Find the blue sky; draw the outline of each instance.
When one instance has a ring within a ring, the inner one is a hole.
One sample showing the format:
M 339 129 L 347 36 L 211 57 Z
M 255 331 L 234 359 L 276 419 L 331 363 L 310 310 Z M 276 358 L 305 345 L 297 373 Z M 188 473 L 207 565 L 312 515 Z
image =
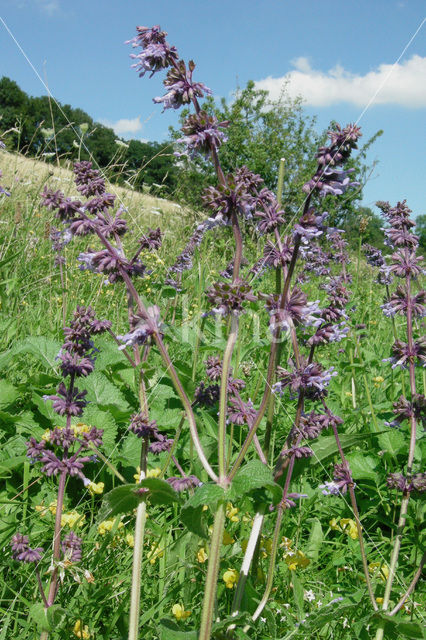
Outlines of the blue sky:
M 376 200 L 389 200 L 392 204 L 404 198 L 416 216 L 425 213 L 425 191 L 426 37 L 425 6 L 422 0 L 360 0 L 351 3 L 334 0 L 219 0 L 212 2 L 201 0 L 72 0 L 0 0 L 0 74 L 12 78 L 30 95 L 41 95 L 47 92 L 35 70 L 60 102 L 84 109 L 95 119 L 115 128 L 118 136 L 158 141 L 167 136 L 168 125 L 178 123 L 178 113 L 162 112 L 161 106 L 152 104 L 152 97 L 164 94 L 160 76 L 140 78 L 130 67 L 131 47 L 123 42 L 135 35 L 135 26 L 159 24 L 168 32 L 168 40 L 185 60 L 193 58 L 197 65 L 194 77 L 211 88 L 216 96 L 231 97 L 236 88 L 253 80 L 276 96 L 287 79 L 290 93 L 304 96 L 306 114 L 317 116 L 319 129 L 325 128 L 332 118 L 342 124 L 359 120 L 365 140 L 382 128 L 384 133 L 371 150 L 368 161 L 379 161 L 365 190 L 364 204 L 371 207 Z

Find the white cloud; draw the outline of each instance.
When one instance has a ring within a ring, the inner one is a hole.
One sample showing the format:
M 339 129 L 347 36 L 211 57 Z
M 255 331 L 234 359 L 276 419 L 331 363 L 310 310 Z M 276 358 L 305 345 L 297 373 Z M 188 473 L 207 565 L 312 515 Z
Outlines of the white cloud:
M 257 88 L 268 90 L 272 99 L 278 99 L 285 83 L 291 97 L 302 96 L 308 105 L 319 107 L 323 107 L 338 103 L 345 102 L 361 107 L 365 106 L 372 100 L 373 104 L 391 104 L 413 108 L 419 108 L 426 107 L 426 84 L 424 80 L 426 73 L 426 58 L 414 54 L 410 59 L 398 64 L 381 64 L 378 68 L 363 75 L 357 75 L 350 72 L 338 65 L 326 72 L 319 71 L 312 68 L 307 58 L 302 57 L 292 61 L 295 69 L 278 78 L 268 77 L 255 83 Z
M 50 16 L 58 12 L 60 8 L 58 0 L 36 0 L 38 7 L 45 13 Z
M 136 133 L 141 130 L 143 126 L 140 120 L 140 116 L 130 119 L 125 119 L 127 118 L 120 119 L 115 122 L 107 119 L 100 119 L 99 122 L 105 126 L 113 129 L 115 133 L 119 136 L 128 137 Z

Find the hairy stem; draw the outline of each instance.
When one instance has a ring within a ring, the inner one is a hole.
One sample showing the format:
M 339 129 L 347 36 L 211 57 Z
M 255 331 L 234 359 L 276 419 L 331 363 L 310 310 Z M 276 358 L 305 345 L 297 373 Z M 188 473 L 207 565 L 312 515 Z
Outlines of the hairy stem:
M 210 545 L 208 565 L 204 594 L 199 640 L 210 640 L 213 617 L 213 612 L 216 595 L 216 591 L 220 560 L 220 554 L 224 528 L 225 518 L 225 503 L 221 502 L 218 506 L 214 519 L 213 530 Z

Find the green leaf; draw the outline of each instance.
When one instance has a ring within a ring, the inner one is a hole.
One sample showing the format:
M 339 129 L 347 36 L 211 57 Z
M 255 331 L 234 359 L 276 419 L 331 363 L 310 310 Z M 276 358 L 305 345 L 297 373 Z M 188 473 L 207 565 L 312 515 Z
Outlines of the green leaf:
M 35 603 L 30 607 L 29 612 L 30 617 L 36 622 L 38 628 L 42 631 L 51 631 L 51 626 L 46 614 L 46 611 L 42 603 Z
M 269 491 L 272 495 L 274 504 L 278 503 L 282 496 L 282 491 L 279 485 L 274 482 L 272 472 L 268 467 L 258 460 L 252 460 L 238 471 L 232 483 L 229 498 L 232 500 L 237 499 L 253 490 L 263 488 Z
M 55 629 L 55 632 L 59 630 L 58 628 L 64 621 L 67 618 L 68 612 L 63 608 L 59 605 L 53 605 L 47 609 L 46 613 L 46 617 L 49 625 L 51 629 Z
M 99 519 L 104 520 L 115 515 L 131 513 L 137 507 L 140 502 L 144 500 L 148 501 L 152 504 L 170 504 L 174 502 L 179 502 L 179 496 L 167 482 L 158 478 L 147 478 L 138 484 L 129 484 L 120 486 L 105 494 L 99 514 Z M 137 493 L 140 488 L 147 488 L 150 492 L 141 493 Z
M 298 618 L 299 620 L 303 619 L 304 605 L 304 591 L 303 586 L 300 580 L 295 571 L 293 571 L 292 574 L 291 579 L 293 586 L 293 593 L 295 601 L 296 606 L 298 611 Z
M 198 634 L 196 630 L 183 631 L 175 622 L 165 619 L 161 619 L 160 624 L 160 636 L 161 640 L 197 640 Z
M 385 620 L 385 638 L 387 633 L 392 632 L 396 633 L 398 638 L 407 638 L 419 640 L 426 638 L 426 632 L 424 626 L 419 623 L 411 621 L 408 621 L 400 617 L 392 617 L 377 611 L 373 616 L 375 618 L 380 618 Z
M 377 478 L 376 467 L 380 464 L 380 459 L 376 456 L 359 451 L 355 451 L 355 452 L 347 454 L 347 458 L 354 480 L 365 479 L 369 479 L 376 480 Z
M 406 445 L 404 435 L 400 431 L 394 430 L 390 430 L 387 432 L 383 433 L 378 436 L 378 443 L 381 449 L 387 453 L 390 456 L 395 459 L 400 452 L 406 449 Z
M 306 555 L 313 561 L 317 561 L 318 559 L 320 547 L 321 547 L 324 539 L 324 536 L 322 528 L 321 523 L 318 518 L 311 518 L 308 522 L 312 523 L 308 541 L 305 550 Z
M 190 507 L 194 508 L 205 505 L 209 506 L 213 512 L 215 512 L 219 501 L 225 499 L 226 493 L 221 487 L 214 483 L 205 483 L 196 489 L 194 493 L 184 505 L 183 509 Z
M 359 603 L 365 595 L 365 590 L 360 590 L 343 598 L 340 602 L 333 601 L 330 603 L 324 606 L 316 613 L 312 613 L 300 626 L 300 630 L 306 638 L 308 633 L 323 627 L 328 622 L 332 619 L 336 620 L 345 614 L 352 610 L 359 612 Z
M 7 406 L 11 404 L 19 397 L 20 393 L 17 389 L 6 380 L 2 379 L 0 382 L 0 406 L 3 407 Z
M 320 464 L 323 466 L 328 461 L 333 459 L 337 452 L 337 448 L 336 441 L 334 436 L 322 436 L 309 446 L 315 454 L 312 457 L 299 460 L 297 465 L 295 465 L 292 477 L 292 481 L 301 476 L 308 467 L 313 467 Z M 346 451 L 358 445 L 365 445 L 365 441 L 378 435 L 369 432 L 364 434 L 343 434 L 339 437 L 343 451 Z M 285 472 L 279 481 L 284 482 Z
M 11 471 L 16 468 L 24 464 L 24 462 L 28 462 L 28 458 L 25 456 L 21 456 L 6 460 L 0 460 L 0 477 L 9 477 L 12 475 Z
M 202 538 L 207 539 L 209 538 L 208 526 L 207 525 L 202 506 L 193 507 L 186 504 L 181 511 L 181 522 L 186 526 L 189 531 Z
M 114 448 L 118 427 L 113 417 L 110 412 L 104 411 L 93 405 L 89 405 L 85 408 L 82 420 L 87 424 L 91 426 L 94 426 L 104 431 L 102 440 L 104 447 L 108 453 Z
M 87 399 L 92 402 L 103 408 L 112 407 L 116 407 L 122 411 L 129 412 L 130 408 L 121 391 L 112 383 L 108 379 L 104 374 L 95 371 L 84 381 L 84 385 L 88 392 Z
M 17 342 L 11 349 L 1 354 L 0 355 L 0 368 L 7 366 L 12 358 L 17 355 L 30 353 L 39 361 L 50 369 L 57 369 L 58 365 L 58 361 L 56 359 L 61 346 L 59 342 L 43 336 L 33 336 Z

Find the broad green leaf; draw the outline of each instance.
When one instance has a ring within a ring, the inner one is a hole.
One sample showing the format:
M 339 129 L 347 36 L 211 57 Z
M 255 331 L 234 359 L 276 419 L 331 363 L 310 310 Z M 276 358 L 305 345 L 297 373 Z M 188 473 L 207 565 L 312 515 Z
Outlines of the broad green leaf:
M 19 397 L 20 393 L 16 387 L 15 387 L 3 378 L 0 382 L 0 406 L 3 407 L 7 406 L 11 404 Z
M 293 586 L 293 593 L 296 606 L 298 613 L 298 618 L 299 620 L 303 619 L 304 603 L 304 591 L 303 586 L 300 580 L 295 571 L 293 571 L 292 574 L 291 579 Z
M 186 526 L 189 531 L 202 538 L 208 539 L 209 535 L 208 528 L 202 505 L 195 507 L 185 504 L 181 511 L 181 521 Z
M 25 456 L 20 456 L 5 460 L 0 460 L 0 477 L 8 477 L 11 475 L 11 471 L 16 468 L 21 466 L 27 461 L 28 463 L 28 458 Z
M 120 486 L 105 494 L 100 511 L 99 516 L 100 520 L 104 520 L 115 515 L 130 513 L 136 508 L 141 501 L 145 500 L 153 504 L 169 504 L 179 501 L 179 496 L 167 482 L 158 478 L 147 478 L 140 483 L 124 485 Z M 142 493 L 137 492 L 143 487 L 150 491 Z
M 235 500 L 242 496 L 256 489 L 265 489 L 272 494 L 274 504 L 278 503 L 282 496 L 282 491 L 279 485 L 274 482 L 272 472 L 268 467 L 258 460 L 252 460 L 242 467 L 237 473 L 232 483 L 229 498 Z
M 197 640 L 198 636 L 197 631 L 193 630 L 185 631 L 180 628 L 177 623 L 163 618 L 160 622 L 160 636 L 161 640 Z
M 355 452 L 347 454 L 347 458 L 354 480 L 363 479 L 368 479 L 377 480 L 377 473 L 375 470 L 380 464 L 380 460 L 377 456 L 359 451 L 355 451 Z
M 112 383 L 108 379 L 104 374 L 95 371 L 84 380 L 84 386 L 88 392 L 87 399 L 101 407 L 116 407 L 122 411 L 130 411 L 130 408 L 121 391 Z
M 33 336 L 17 342 L 11 349 L 4 353 L 0 354 L 0 368 L 8 365 L 11 359 L 17 355 L 24 354 L 31 354 L 44 365 L 49 369 L 57 369 L 58 365 L 56 358 L 60 349 L 61 345 L 58 341 L 42 336 Z
M 387 632 L 392 631 L 396 633 L 398 638 L 408 638 L 417 640 L 426 638 L 426 631 L 424 626 L 420 623 L 406 620 L 400 617 L 390 617 L 390 616 L 379 612 L 374 615 L 375 618 L 380 617 L 386 621 L 385 632 L 385 638 Z
M 401 450 L 405 450 L 407 445 L 406 444 L 404 436 L 400 431 L 396 430 L 390 430 L 384 433 L 383 433 L 378 436 L 378 443 L 381 449 L 387 453 L 390 456 L 395 459 Z
M 51 631 L 51 626 L 46 614 L 46 611 L 42 603 L 35 603 L 30 607 L 29 612 L 30 617 L 36 622 L 38 628 L 42 631 Z
M 95 406 L 93 405 L 88 405 L 85 409 L 82 417 L 82 421 L 90 426 L 94 426 L 104 431 L 102 441 L 103 439 L 103 447 L 108 452 L 114 448 L 115 440 L 118 428 L 114 419 L 108 411 L 103 411 Z
M 314 453 L 311 458 L 298 460 L 292 475 L 292 481 L 301 476 L 308 467 L 312 467 L 321 464 L 323 467 L 325 463 L 334 458 L 338 452 L 336 442 L 334 436 L 321 436 L 314 442 L 310 446 Z M 357 446 L 365 446 L 365 441 L 374 438 L 377 434 L 368 433 L 366 434 L 343 434 L 339 437 L 342 448 L 345 452 L 352 449 Z M 281 477 L 280 482 L 284 482 L 285 473 Z
M 308 521 L 310 528 L 310 532 L 308 542 L 305 549 L 306 554 L 313 562 L 318 560 L 319 551 L 323 542 L 324 536 L 322 528 L 321 523 L 318 518 L 313 518 Z
M 196 489 L 194 493 L 184 505 L 183 510 L 188 507 L 195 508 L 205 505 L 209 506 L 214 513 L 215 510 L 219 501 L 225 499 L 226 495 L 224 490 L 215 483 L 205 483 Z

